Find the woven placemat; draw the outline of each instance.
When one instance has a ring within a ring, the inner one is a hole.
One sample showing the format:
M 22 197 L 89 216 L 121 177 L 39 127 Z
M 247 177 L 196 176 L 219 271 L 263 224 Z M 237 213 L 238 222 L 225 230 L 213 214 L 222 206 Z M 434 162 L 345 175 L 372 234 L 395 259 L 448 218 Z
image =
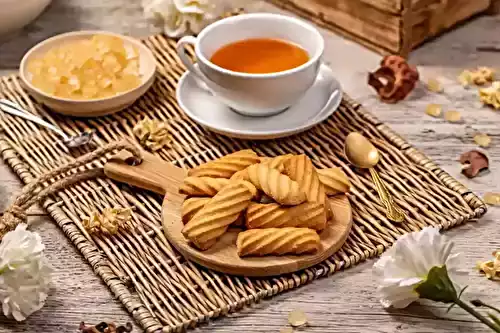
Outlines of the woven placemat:
M 175 332 L 241 308 L 245 305 L 296 287 L 378 255 L 404 233 L 431 225 L 446 229 L 479 217 L 487 211 L 479 198 L 354 101 L 346 96 L 337 112 L 325 122 L 304 133 L 281 140 L 258 142 L 236 140 L 210 133 L 187 118 L 176 103 L 175 96 L 176 85 L 185 68 L 179 63 L 175 50 L 175 42 L 157 34 L 143 41 L 156 55 L 158 71 L 155 83 L 145 96 L 128 109 L 110 116 L 91 119 L 70 119 L 51 113 L 33 101 L 21 87 L 17 76 L 0 77 L 0 96 L 11 100 L 60 127 L 69 135 L 92 129 L 96 130 L 96 142 L 98 146 L 126 137 L 133 138 L 132 127 L 146 116 L 166 121 L 173 136 L 172 146 L 155 153 L 162 158 L 186 169 L 240 149 L 251 148 L 260 154 L 269 156 L 288 153 L 306 153 L 318 167 L 339 166 L 348 174 L 353 186 L 350 200 L 353 207 L 354 226 L 346 243 L 338 253 L 321 264 L 301 272 L 267 279 L 257 279 L 224 275 L 203 268 L 185 260 L 170 247 L 161 229 L 161 197 L 101 178 L 85 181 L 60 191 L 44 202 L 43 206 L 138 323 L 147 331 Z M 0 122 L 3 132 L 0 137 L 0 149 L 3 158 L 25 183 L 89 151 L 84 149 L 70 152 L 53 133 L 48 132 L 25 120 L 0 113 Z M 350 168 L 342 155 L 343 138 L 351 131 L 364 132 L 382 153 L 382 160 L 377 168 L 397 202 L 409 214 L 404 224 L 394 224 L 387 220 L 368 173 Z M 135 206 L 134 219 L 140 226 L 135 232 L 124 232 L 112 237 L 89 236 L 82 230 L 81 219 L 94 211 L 115 206 Z M 105 160 L 99 160 L 88 168 L 100 168 Z

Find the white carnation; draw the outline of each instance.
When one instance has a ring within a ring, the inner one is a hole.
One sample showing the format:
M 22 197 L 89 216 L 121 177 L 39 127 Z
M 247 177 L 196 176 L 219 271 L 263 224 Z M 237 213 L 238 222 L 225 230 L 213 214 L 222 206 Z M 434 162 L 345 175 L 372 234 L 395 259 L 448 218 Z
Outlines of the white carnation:
M 2 303 L 2 310 L 5 316 L 12 317 L 18 321 L 25 320 L 29 315 L 38 310 L 44 305 L 49 289 L 51 268 L 49 267 L 43 254 L 44 246 L 41 241 L 41 237 L 37 234 L 26 230 L 27 224 L 19 224 L 15 230 L 8 233 L 4 236 L 0 244 L 0 300 Z
M 381 298 L 381 302 L 384 307 L 404 308 L 410 304 L 423 296 L 418 293 L 416 289 L 419 285 L 426 281 L 430 270 L 434 267 L 445 267 L 452 281 L 455 280 L 458 274 L 459 260 L 459 254 L 452 254 L 453 243 L 444 236 L 440 234 L 438 228 L 427 227 L 419 232 L 413 232 L 405 235 L 398 239 L 394 245 L 387 251 L 382 256 L 374 265 L 374 273 L 378 280 L 378 292 Z
M 236 8 L 240 1 L 222 0 L 143 0 L 143 7 L 146 18 L 151 21 L 157 26 L 161 26 L 165 34 L 171 37 L 180 37 L 189 34 L 197 34 L 205 27 L 214 21 L 224 12 Z

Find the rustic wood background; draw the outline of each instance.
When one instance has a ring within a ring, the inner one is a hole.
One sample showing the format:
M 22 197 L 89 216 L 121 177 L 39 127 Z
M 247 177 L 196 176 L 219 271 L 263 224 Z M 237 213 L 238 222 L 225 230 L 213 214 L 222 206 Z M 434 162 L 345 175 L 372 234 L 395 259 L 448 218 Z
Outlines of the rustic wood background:
M 442 166 L 445 170 L 481 195 L 487 191 L 500 191 L 499 177 L 500 169 L 500 114 L 479 105 L 475 90 L 464 90 L 454 80 L 462 69 L 479 65 L 500 67 L 500 58 L 498 53 L 478 53 L 475 48 L 480 45 L 500 45 L 500 17 L 484 16 L 473 20 L 416 50 L 411 56 L 411 62 L 418 65 L 423 78 L 438 77 L 445 85 L 445 93 L 438 95 L 429 93 L 420 86 L 407 100 L 395 105 L 381 104 L 366 83 L 366 72 L 377 67 L 380 56 L 324 30 L 327 46 L 325 59 L 333 69 L 346 91 Z M 229 317 L 220 319 L 196 329 L 203 332 L 277 332 L 286 324 L 288 312 L 301 307 L 309 317 L 309 326 L 300 330 L 304 332 L 465 332 L 489 332 L 485 327 L 456 307 L 446 314 L 447 305 L 425 303 L 412 305 L 407 309 L 386 311 L 380 305 L 376 296 L 370 261 L 298 289 L 262 302 Z M 105 320 L 111 320 L 123 323 L 131 319 L 119 302 L 113 299 L 111 294 L 74 247 L 40 209 L 34 207 L 30 221 L 43 238 L 49 260 L 55 270 L 53 289 L 45 307 L 22 323 L 0 318 L 0 332 L 76 332 L 80 320 L 95 323 Z M 140 1 L 116 0 L 56 0 L 37 21 L 9 40 L 0 45 L 0 75 L 14 72 L 23 53 L 38 41 L 61 32 L 82 29 L 103 29 L 139 36 L 144 36 L 157 31 L 144 23 Z M 482 220 L 446 232 L 456 242 L 456 250 L 464 253 L 462 285 L 470 285 L 464 296 L 468 299 L 479 298 L 500 306 L 500 285 L 496 282 L 488 281 L 474 270 L 476 261 L 490 258 L 491 252 L 498 248 L 500 232 L 497 224 L 500 219 L 500 209 L 492 208 Z M 475 147 L 472 138 L 475 132 L 484 132 L 493 137 L 493 145 L 488 150 L 491 162 L 490 173 L 469 181 L 460 174 L 460 166 L 456 159 L 461 153 Z M 21 183 L 13 172 L 0 161 L 0 209 L 5 208 L 12 198 L 21 188 Z M 446 109 L 460 110 L 465 119 L 465 124 L 452 124 L 424 115 L 425 106 L 431 102 L 444 104 Z M 260 1 L 255 1 L 247 7 L 251 10 L 279 12 L 276 8 Z

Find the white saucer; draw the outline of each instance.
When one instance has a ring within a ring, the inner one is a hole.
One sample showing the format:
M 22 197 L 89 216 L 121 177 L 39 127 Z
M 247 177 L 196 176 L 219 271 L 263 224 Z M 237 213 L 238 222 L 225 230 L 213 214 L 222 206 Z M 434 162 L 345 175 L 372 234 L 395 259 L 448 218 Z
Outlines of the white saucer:
M 315 82 L 302 99 L 286 110 L 276 115 L 265 117 L 254 117 L 242 115 L 234 111 L 221 102 L 208 91 L 199 87 L 193 75 L 188 70 L 183 74 L 178 84 L 176 95 L 178 104 L 191 119 L 210 130 L 217 133 L 236 138 L 259 140 L 279 138 L 302 132 L 323 121 L 336 111 L 342 99 L 342 91 L 339 82 L 334 78 L 332 70 L 327 66 L 323 64 Z

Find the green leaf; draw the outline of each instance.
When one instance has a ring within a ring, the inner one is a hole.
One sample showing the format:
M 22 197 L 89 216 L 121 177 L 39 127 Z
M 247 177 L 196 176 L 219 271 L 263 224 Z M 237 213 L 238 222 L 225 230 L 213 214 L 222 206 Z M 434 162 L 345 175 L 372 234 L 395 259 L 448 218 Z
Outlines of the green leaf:
M 427 279 L 420 283 L 414 290 L 419 294 L 420 298 L 427 299 L 439 302 L 448 303 L 454 302 L 457 298 L 458 300 L 457 292 L 448 274 L 447 270 L 446 265 L 441 266 L 436 266 L 432 267 L 427 276 Z
M 496 325 L 500 327 L 500 321 L 494 314 L 490 313 L 488 313 L 489 318 L 493 320 Z

